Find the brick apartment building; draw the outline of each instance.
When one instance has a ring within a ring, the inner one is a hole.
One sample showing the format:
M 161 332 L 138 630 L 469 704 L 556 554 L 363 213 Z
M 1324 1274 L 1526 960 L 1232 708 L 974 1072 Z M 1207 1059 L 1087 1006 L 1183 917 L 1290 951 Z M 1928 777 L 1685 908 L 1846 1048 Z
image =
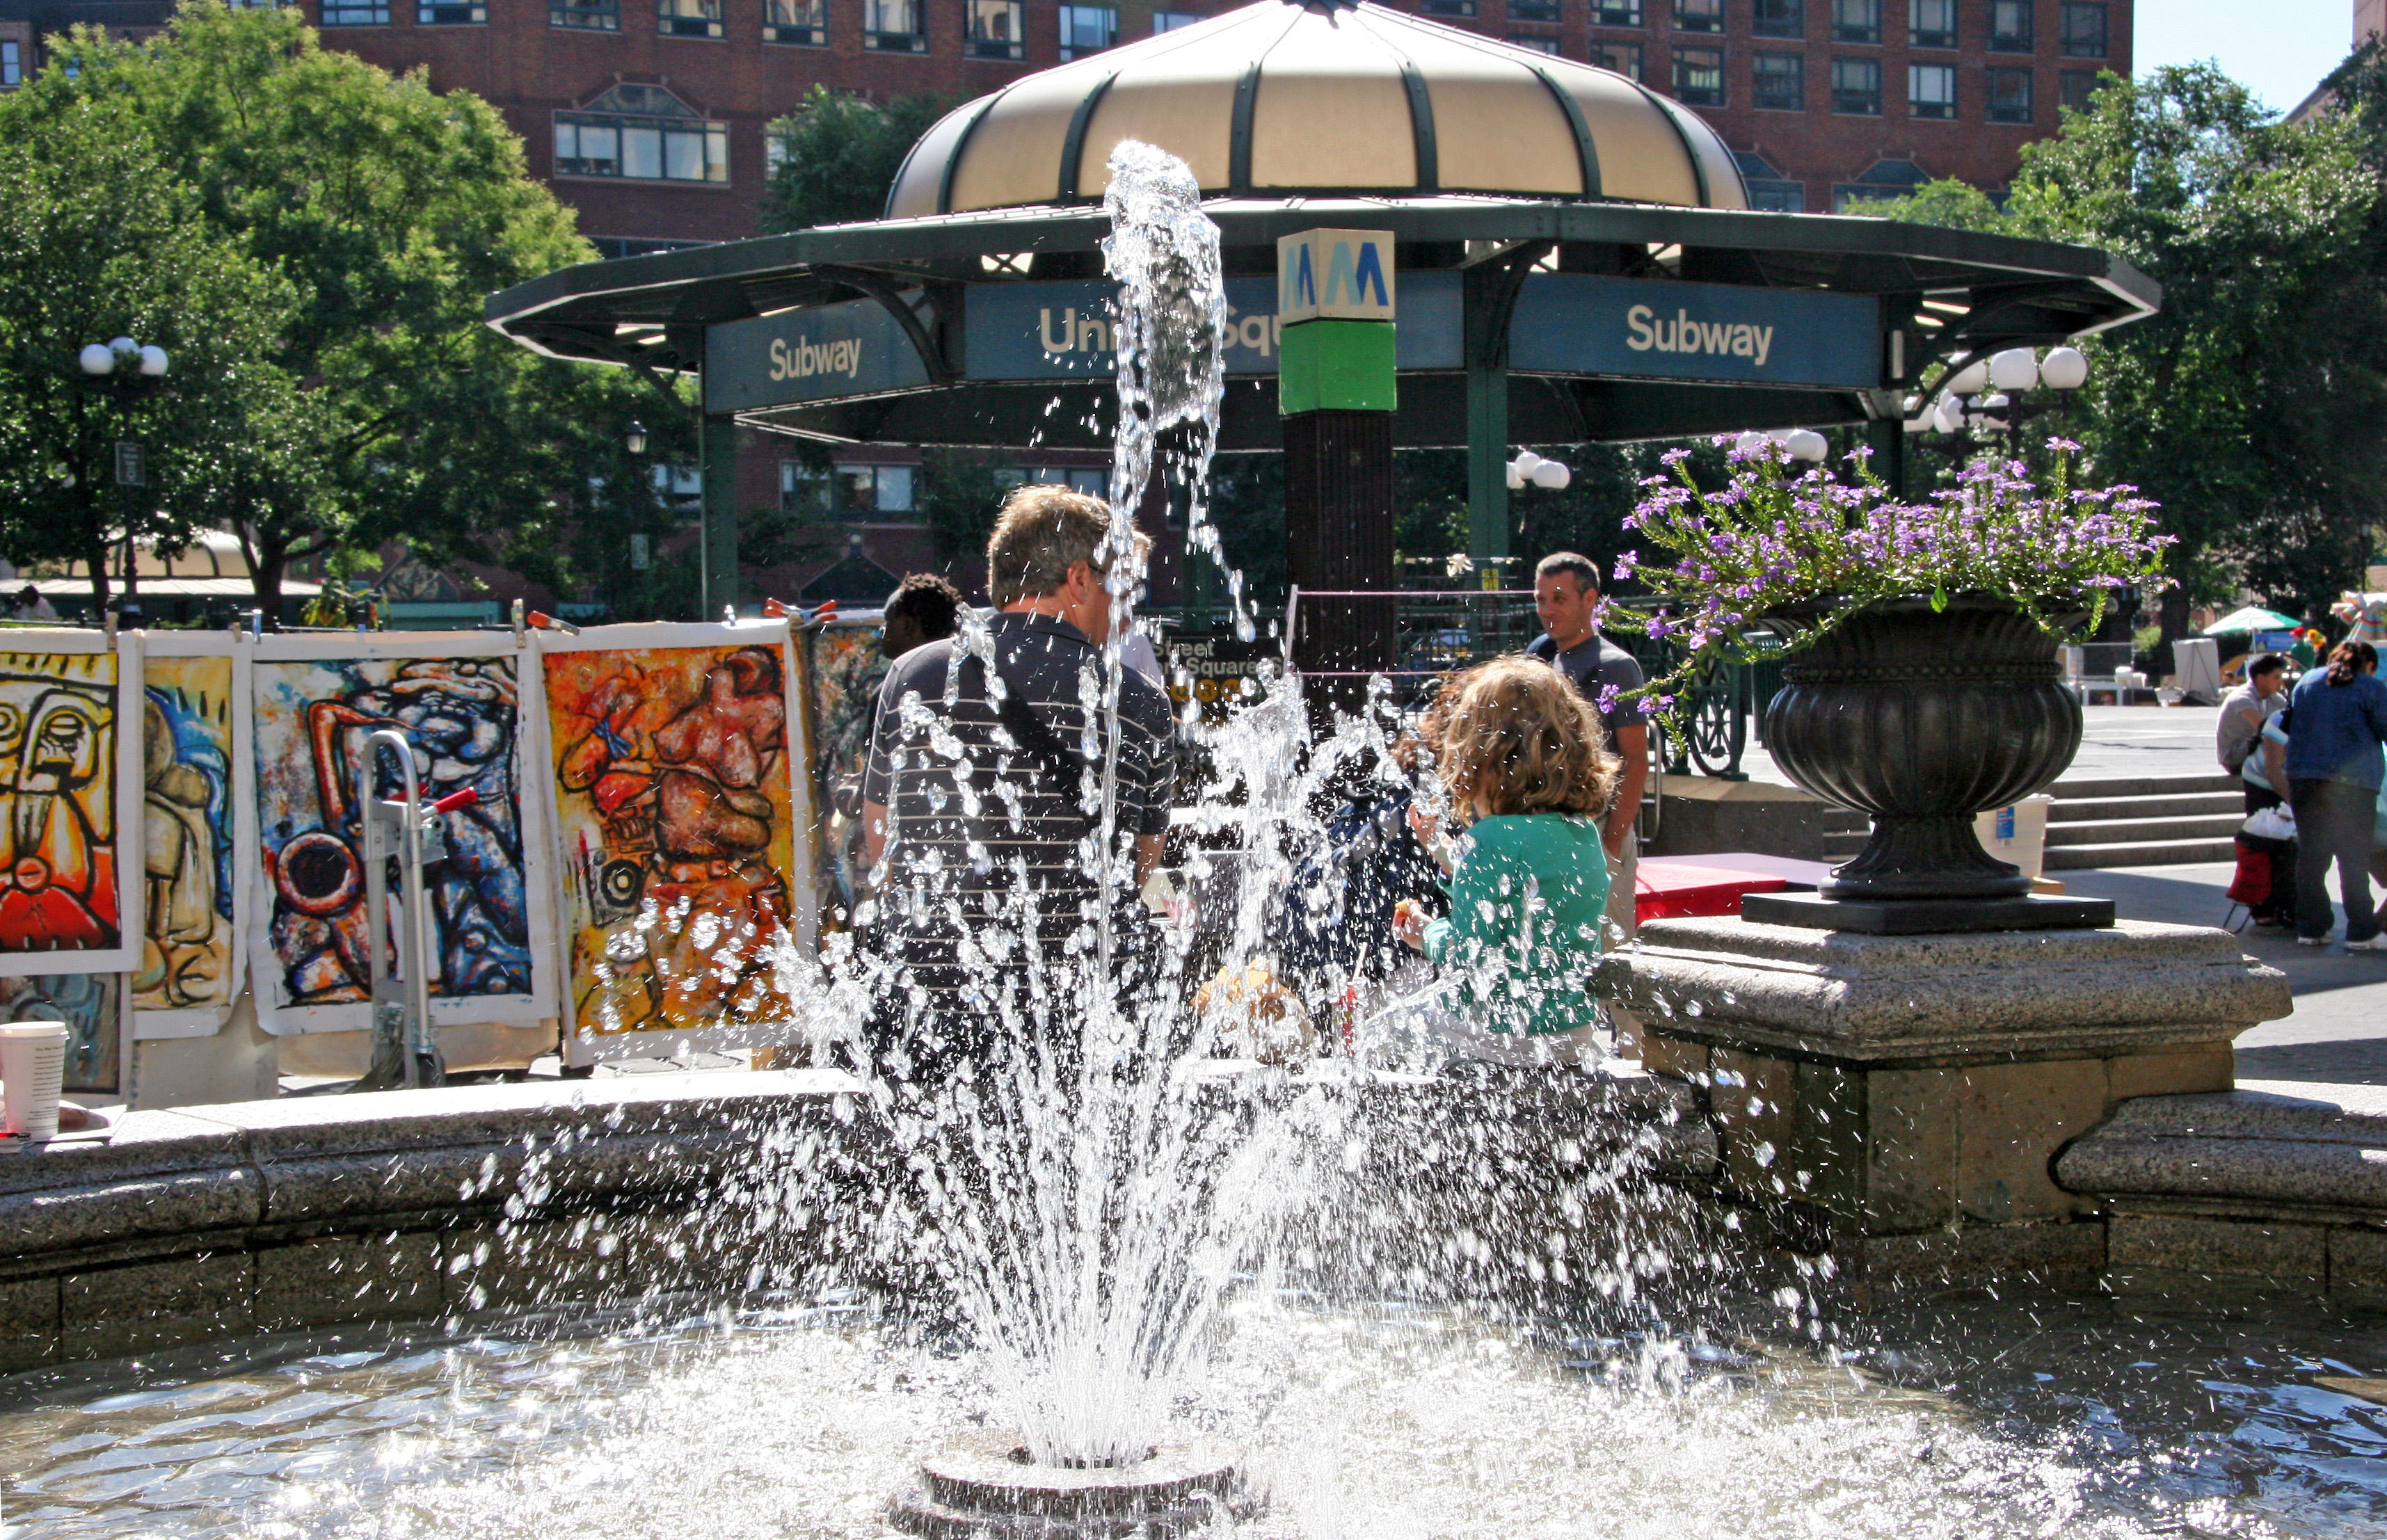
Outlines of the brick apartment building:
M 395 71 L 425 66 L 436 90 L 467 89 L 496 104 L 524 139 L 531 169 L 579 212 L 581 229 L 610 257 L 751 235 L 773 153 L 765 129 L 817 83 L 882 98 L 926 92 L 966 100 L 1038 69 L 1227 9 L 1215 0 L 1059 4 L 1053 0 L 302 0 L 326 42 Z M 2130 71 L 2131 0 L 1394 0 L 1398 6 L 1511 43 L 1617 69 L 1700 111 L 1736 149 L 1758 208 L 1828 212 L 1950 175 L 1998 189 L 2014 174 L 2022 145 L 2056 132 L 2059 107 L 2084 101 L 2101 70 Z M 760 436 L 740 458 L 741 503 L 815 507 L 851 524 L 853 538 L 829 582 L 854 596 L 932 555 L 914 514 L 917 457 L 897 450 L 856 451 L 826 478 Z M 136 36 L 163 24 L 164 0 L 0 0 L 0 90 L 39 65 L 41 39 L 82 20 Z M 821 591 L 825 562 L 765 576 L 774 592 Z M 1045 464 L 1027 473 L 1100 480 L 1093 465 Z

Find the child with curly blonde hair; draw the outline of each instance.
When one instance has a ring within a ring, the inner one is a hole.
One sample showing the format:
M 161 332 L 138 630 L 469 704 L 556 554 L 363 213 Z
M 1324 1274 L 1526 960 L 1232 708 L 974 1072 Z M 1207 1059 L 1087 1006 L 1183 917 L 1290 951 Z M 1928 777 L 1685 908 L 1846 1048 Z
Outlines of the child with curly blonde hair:
M 1426 720 L 1426 734 L 1453 806 L 1471 817 L 1450 883 L 1451 915 L 1430 923 L 1411 905 L 1396 913 L 1395 934 L 1458 977 L 1446 1001 L 1467 1029 L 1466 1056 L 1505 1063 L 1575 1063 L 1598 1057 L 1597 1008 L 1585 987 L 1591 959 L 1598 953 L 1610 880 L 1599 824 L 1615 785 L 1619 761 L 1604 748 L 1600 719 L 1561 675 L 1538 660 L 1513 656 L 1477 665 L 1446 683 Z

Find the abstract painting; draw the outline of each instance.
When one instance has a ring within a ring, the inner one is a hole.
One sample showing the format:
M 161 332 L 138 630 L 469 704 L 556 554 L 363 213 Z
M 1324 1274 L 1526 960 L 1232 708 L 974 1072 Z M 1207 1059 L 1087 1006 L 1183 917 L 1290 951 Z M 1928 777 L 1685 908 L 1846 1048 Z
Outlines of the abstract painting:
M 798 830 L 797 810 L 807 803 L 791 775 L 786 629 L 750 628 L 751 641 L 722 626 L 637 626 L 638 638 L 541 638 L 547 737 L 555 813 L 572 1022 L 585 1059 L 590 1036 L 660 1031 L 710 1034 L 786 1021 L 790 1008 L 781 975 L 809 913 L 809 829 Z M 626 640 L 708 644 L 623 647 Z
M 442 1021 L 523 1020 L 543 1014 L 534 913 L 522 800 L 516 665 L 510 649 L 495 656 L 476 638 L 471 655 L 430 655 L 429 639 L 385 634 L 370 638 L 270 638 L 259 644 L 252 691 L 261 925 L 252 949 L 261 1021 L 276 1031 L 365 1027 L 373 968 L 367 933 L 361 801 L 400 795 L 399 771 L 391 756 L 380 755 L 370 785 L 364 770 L 368 739 L 378 729 L 396 729 L 410 742 L 423 802 L 470 789 L 477 804 L 448 814 L 447 858 L 426 873 L 434 1018 Z
M 121 976 L 108 972 L 0 978 L 0 1022 L 58 1021 L 69 1027 L 63 1081 L 64 1091 L 123 1094 L 120 994 Z
M 215 1013 L 230 1006 L 239 982 L 235 898 L 246 873 L 235 862 L 235 663 L 228 637 L 158 637 L 143 652 L 142 931 L 140 959 L 130 978 L 131 1004 L 135 1013 L 194 1012 L 196 1022 L 212 1030 Z
M 18 975 L 120 970 L 133 961 L 126 935 L 127 915 L 134 907 L 120 848 L 126 772 L 120 711 L 120 658 L 99 633 L 30 632 L 6 638 L 21 650 L 0 652 L 0 973 Z

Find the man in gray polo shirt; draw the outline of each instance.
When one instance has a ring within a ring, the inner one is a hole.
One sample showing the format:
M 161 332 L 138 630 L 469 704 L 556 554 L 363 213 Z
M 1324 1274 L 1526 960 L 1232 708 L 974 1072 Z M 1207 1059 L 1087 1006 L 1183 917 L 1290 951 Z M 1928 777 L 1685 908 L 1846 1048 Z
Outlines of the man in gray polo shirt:
M 932 1082 L 986 1062 L 1004 1038 L 1033 1031 L 1058 1047 L 1073 1043 L 1093 978 L 1101 886 L 1094 861 L 1106 725 L 1101 720 L 1112 600 L 1105 585 L 1110 513 L 1101 499 L 1035 483 L 1009 495 L 988 546 L 989 587 L 1000 609 L 979 631 L 918 647 L 892 663 L 880 689 L 863 788 L 866 856 L 875 875 L 875 914 L 856 916 L 883 971 L 870 1034 L 881 1065 L 901 1079 Z M 1133 898 L 1162 854 L 1176 770 L 1172 714 L 1165 691 L 1131 668 L 1119 673 L 1114 897 L 1128 903 L 1113 923 L 1123 951 L 1150 940 L 1134 927 Z
M 1611 881 L 1608 912 L 1610 943 L 1634 936 L 1637 839 L 1635 827 L 1648 774 L 1648 725 L 1636 701 L 1617 701 L 1602 707 L 1602 696 L 1610 685 L 1620 693 L 1638 688 L 1646 678 L 1636 660 L 1598 634 L 1591 618 L 1599 597 L 1598 570 L 1588 559 L 1572 551 L 1547 555 L 1535 567 L 1536 612 L 1546 632 L 1527 648 L 1530 655 L 1551 662 L 1599 712 L 1606 733 L 1606 747 L 1622 758 L 1615 793 L 1603 822 L 1603 842 L 1609 855 Z

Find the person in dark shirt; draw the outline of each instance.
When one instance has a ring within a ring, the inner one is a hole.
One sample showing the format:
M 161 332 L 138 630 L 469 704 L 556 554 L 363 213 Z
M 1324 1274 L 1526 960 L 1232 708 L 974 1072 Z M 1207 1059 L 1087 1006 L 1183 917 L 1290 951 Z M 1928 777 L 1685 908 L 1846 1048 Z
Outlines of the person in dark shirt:
M 2326 669 L 2307 674 L 2291 695 L 2292 716 L 2285 762 L 2300 848 L 2296 868 L 2298 940 L 2303 945 L 2326 945 L 2334 917 L 2324 883 L 2330 865 L 2336 865 L 2346 919 L 2344 944 L 2349 951 L 2387 952 L 2368 881 L 2377 803 L 2387 770 L 2387 686 L 2377 677 L 2378 652 L 2369 643 L 2350 639 L 2333 648 Z
M 867 858 L 874 872 L 875 912 L 863 918 L 881 976 L 870 1034 L 880 1065 L 900 1078 L 934 1080 L 984 1063 L 1006 1035 L 1031 1029 L 1055 1044 L 1074 1039 L 1088 988 L 1112 988 L 1092 967 L 1102 916 L 1102 860 L 1110 864 L 1114 944 L 1125 954 L 1152 944 L 1134 897 L 1162 854 L 1176 772 L 1172 713 L 1165 691 L 1134 670 L 1118 670 L 1115 843 L 1098 858 L 1107 725 L 1101 709 L 1114 663 L 1104 656 L 1113 617 L 1105 579 L 1110 512 L 1102 500 L 1047 484 L 1029 484 L 1008 496 L 988 546 L 989 584 L 999 611 L 981 626 L 967 618 L 956 637 L 922 644 L 893 663 L 880 689 L 863 789 Z
M 884 604 L 878 646 L 887 660 L 897 660 L 921 645 L 953 637 L 958 630 L 963 596 L 943 577 L 929 574 L 909 574 Z
M 1527 647 L 1528 654 L 1549 663 L 1569 679 L 1599 716 L 1606 749 L 1621 760 L 1613 797 L 1602 817 L 1602 843 L 1608 854 L 1611 878 L 1608 914 L 1610 945 L 1631 938 L 1635 931 L 1637 847 L 1635 827 L 1648 775 L 1648 724 L 1636 701 L 1602 700 L 1611 686 L 1619 695 L 1639 688 L 1645 677 L 1637 660 L 1599 635 L 1592 623 L 1599 595 L 1598 572 L 1589 559 L 1572 551 L 1547 555 L 1535 567 L 1535 607 L 1546 632 Z

